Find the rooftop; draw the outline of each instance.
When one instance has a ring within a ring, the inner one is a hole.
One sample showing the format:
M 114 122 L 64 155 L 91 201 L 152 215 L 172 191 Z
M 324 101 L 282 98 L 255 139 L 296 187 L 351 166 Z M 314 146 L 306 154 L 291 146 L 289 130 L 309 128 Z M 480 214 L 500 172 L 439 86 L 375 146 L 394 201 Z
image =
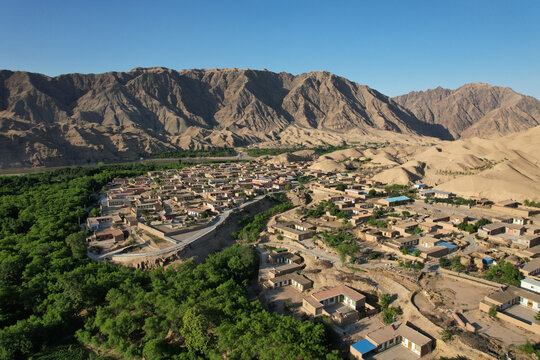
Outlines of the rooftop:
M 358 351 L 359 353 L 363 355 L 377 348 L 377 346 L 372 343 L 368 340 L 364 339 L 360 341 L 351 345 L 351 347 Z
M 365 296 L 352 289 L 345 285 L 339 285 L 339 286 L 326 290 L 315 293 L 312 295 L 316 300 L 321 301 L 340 295 L 345 295 L 355 301 L 365 300 Z
M 372 332 L 367 335 L 370 339 L 374 341 L 378 345 L 379 345 L 396 337 L 401 336 L 420 346 L 422 346 L 432 341 L 431 339 L 408 326 L 404 324 L 398 323 L 393 323 L 395 324 L 388 325 Z
M 386 198 L 382 200 L 389 202 L 407 201 L 411 199 L 406 196 L 398 196 L 396 197 Z
M 536 258 L 528 262 L 523 266 L 523 270 L 528 272 L 533 271 L 539 268 L 540 268 L 540 258 Z

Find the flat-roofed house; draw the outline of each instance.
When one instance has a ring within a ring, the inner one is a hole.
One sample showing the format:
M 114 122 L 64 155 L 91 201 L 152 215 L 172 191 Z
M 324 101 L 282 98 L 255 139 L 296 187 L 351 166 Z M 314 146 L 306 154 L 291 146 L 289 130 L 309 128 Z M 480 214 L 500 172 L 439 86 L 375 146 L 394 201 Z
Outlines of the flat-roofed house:
M 364 316 L 366 307 L 365 296 L 345 285 L 340 285 L 333 288 L 314 293 L 308 297 L 303 299 L 303 306 L 305 311 L 309 314 L 315 316 L 323 314 L 328 316 L 339 325 L 346 325 L 354 322 Z
M 273 288 L 281 287 L 290 285 L 299 291 L 303 291 L 312 287 L 313 285 L 313 281 L 305 277 L 305 276 L 294 273 L 284 275 L 268 279 L 268 284 Z
M 281 251 L 279 252 L 271 252 L 268 256 L 268 262 L 273 265 L 278 264 L 289 264 L 294 263 L 298 264 L 302 262 L 302 260 L 299 256 L 286 251 Z
M 124 235 L 122 230 L 118 229 L 113 229 L 112 228 L 98 232 L 96 232 L 93 236 L 94 240 L 98 241 L 109 240 L 114 240 L 115 242 L 119 242 L 125 240 Z
M 431 352 L 433 348 L 433 340 L 416 330 L 410 326 L 398 322 L 386 326 L 371 332 L 367 334 L 365 339 L 351 345 L 350 350 L 351 355 L 356 359 L 365 359 L 375 354 L 383 352 L 397 345 L 401 344 L 406 349 L 421 357 Z
M 302 269 L 302 265 L 301 264 L 293 263 L 287 263 L 273 268 L 269 270 L 268 275 L 269 278 L 272 278 L 280 276 L 298 271 Z
M 408 247 L 406 248 L 410 249 L 418 245 L 419 243 L 420 236 L 418 235 L 410 235 L 405 237 L 392 239 L 391 241 L 397 246 L 397 248 L 401 249 L 404 247 Z
M 428 233 L 438 230 L 436 229 L 440 229 L 440 226 L 432 222 L 422 222 L 417 225 L 420 229 L 422 229 L 424 233 Z
M 187 214 L 195 218 L 200 218 L 203 216 L 202 214 L 207 212 L 208 210 L 209 209 L 191 208 L 187 210 Z
M 440 241 L 441 240 L 432 237 L 426 236 L 419 239 L 419 245 L 426 248 L 432 248 L 436 246 Z
M 416 222 L 408 222 L 403 221 L 399 222 L 396 222 L 396 223 L 392 225 L 392 229 L 399 231 L 400 234 L 404 236 L 408 235 L 411 232 L 416 228 L 417 224 Z
M 312 232 L 315 228 L 315 226 L 307 223 L 288 222 L 286 223 L 277 223 L 271 226 L 270 230 L 273 232 L 279 231 L 283 236 L 291 239 L 299 241 L 303 240 L 312 236 Z
M 540 234 L 535 234 L 537 235 L 520 235 L 522 236 L 517 235 L 512 238 L 511 239 L 513 243 L 517 244 L 522 245 L 528 248 L 536 246 L 540 244 Z
M 540 212 L 540 209 L 526 206 L 522 206 L 519 202 L 511 200 L 505 200 L 507 201 L 502 201 L 492 205 L 491 209 L 505 213 L 510 214 L 514 216 L 529 217 Z
M 356 226 L 360 224 L 365 223 L 370 220 L 371 216 L 371 213 L 369 212 L 361 212 L 355 211 L 353 208 L 353 213 L 356 213 L 356 215 L 352 216 L 350 220 L 349 220 L 353 226 Z
M 521 280 L 521 288 L 523 288 L 533 292 L 540 293 L 540 281 L 530 278 L 526 278 Z
M 505 228 L 507 234 L 516 235 L 521 235 L 524 233 L 524 229 L 523 225 L 516 224 L 512 223 L 513 224 L 506 224 Z
M 490 235 L 494 235 L 498 234 L 503 233 L 506 231 L 506 227 L 507 223 L 492 223 L 481 226 L 478 230 L 478 235 L 481 236 L 485 237 Z
M 525 249 L 523 249 L 520 254 L 521 257 L 525 257 L 532 258 L 540 257 L 540 245 L 538 245 Z
M 459 225 L 459 224 L 468 222 L 468 216 L 451 215 L 450 218 L 450 222 L 455 225 Z
M 363 233 L 363 236 L 366 241 L 372 241 L 374 242 L 379 240 L 382 236 L 381 232 L 378 230 L 373 229 L 369 229 Z
M 302 305 L 303 309 L 309 314 L 315 316 L 317 316 L 322 315 L 324 306 L 317 300 L 311 296 L 308 296 L 303 298 Z
M 540 258 L 535 258 L 524 264 L 522 268 L 519 270 L 526 276 L 534 276 L 540 274 Z
M 450 199 L 455 198 L 456 195 L 454 193 L 438 190 L 433 190 L 429 189 L 431 190 L 420 190 L 419 194 L 421 198 L 433 198 L 446 199 Z
M 110 216 L 88 217 L 86 222 L 87 228 L 91 231 L 96 231 L 109 228 L 114 224 L 122 224 L 122 219 L 117 215 Z
M 382 199 L 378 201 L 379 204 L 390 207 L 395 206 L 403 205 L 409 203 L 414 202 L 414 200 L 409 198 L 406 196 L 396 196 L 398 197 L 394 197 Z
M 480 310 L 487 312 L 494 305 L 498 312 L 505 310 L 513 306 L 518 305 L 528 308 L 534 311 L 540 311 L 540 294 L 510 285 L 505 289 L 499 290 L 484 297 L 479 306 Z
M 387 238 L 391 238 L 396 237 L 400 234 L 399 231 L 392 229 L 382 228 L 381 230 L 380 228 L 381 235 Z

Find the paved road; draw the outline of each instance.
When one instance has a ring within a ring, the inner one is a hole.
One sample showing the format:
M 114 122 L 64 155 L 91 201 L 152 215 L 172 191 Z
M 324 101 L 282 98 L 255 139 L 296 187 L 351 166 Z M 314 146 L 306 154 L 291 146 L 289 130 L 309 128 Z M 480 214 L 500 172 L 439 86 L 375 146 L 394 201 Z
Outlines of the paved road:
M 187 239 L 176 245 L 166 248 L 154 251 L 142 253 L 124 254 L 109 254 L 98 256 L 88 252 L 88 255 L 91 259 L 100 261 L 101 260 L 109 259 L 113 257 L 118 257 L 131 258 L 160 255 L 181 249 L 194 242 L 213 231 L 227 219 L 230 215 L 232 213 L 261 200 L 267 196 L 265 195 L 260 195 L 252 200 L 243 204 L 237 208 L 225 211 L 213 220 L 209 226 L 203 229 L 195 231 Z
M 464 239 L 470 244 L 463 250 L 463 254 L 466 255 L 470 254 L 478 250 L 478 244 L 473 235 L 464 235 Z

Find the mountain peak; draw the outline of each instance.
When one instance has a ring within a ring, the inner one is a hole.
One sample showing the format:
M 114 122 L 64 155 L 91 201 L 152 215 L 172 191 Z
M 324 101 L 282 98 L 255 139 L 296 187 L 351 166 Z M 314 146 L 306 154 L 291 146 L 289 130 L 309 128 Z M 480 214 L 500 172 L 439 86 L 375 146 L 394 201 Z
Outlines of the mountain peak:
M 419 120 L 434 124 L 439 124 L 448 129 L 454 138 L 502 136 L 514 132 L 521 131 L 540 124 L 540 102 L 533 98 L 518 93 L 507 87 L 495 86 L 486 83 L 479 82 L 466 84 L 454 90 L 445 89 L 440 87 L 425 91 L 413 92 L 393 98 L 397 103 L 411 111 Z

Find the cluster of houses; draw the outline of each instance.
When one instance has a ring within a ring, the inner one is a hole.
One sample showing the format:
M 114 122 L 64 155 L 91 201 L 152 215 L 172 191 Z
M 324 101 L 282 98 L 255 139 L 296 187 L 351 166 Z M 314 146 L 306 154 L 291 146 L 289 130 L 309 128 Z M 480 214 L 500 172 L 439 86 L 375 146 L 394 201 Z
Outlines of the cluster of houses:
M 296 179 L 300 176 L 312 173 L 297 164 L 277 165 L 258 163 L 240 163 L 201 164 L 181 170 L 149 171 L 146 176 L 131 178 L 115 178 L 108 185 L 108 189 L 100 203 L 101 216 L 88 218 L 87 227 L 92 234 L 89 240 L 110 240 L 121 241 L 130 234 L 124 231 L 122 236 L 120 232 L 137 227 L 163 238 L 203 225 L 216 216 L 227 210 L 236 208 L 252 198 L 269 192 L 298 187 L 298 183 Z M 108 221 L 114 217 L 114 221 Z
M 369 223 L 377 209 L 391 209 L 413 203 L 415 199 L 405 196 L 389 197 L 382 188 L 383 184 L 356 174 L 315 170 L 301 163 L 275 164 L 259 162 L 239 162 L 235 163 L 203 164 L 180 170 L 150 171 L 146 175 L 133 178 L 117 178 L 110 183 L 100 206 L 102 216 L 87 218 L 86 226 L 91 233 L 90 241 L 122 243 L 135 228 L 164 239 L 186 231 L 190 231 L 206 226 L 216 216 L 240 206 L 256 196 L 275 191 L 299 188 L 301 177 L 317 177 L 305 187 L 314 192 L 327 194 L 326 199 L 347 216 L 347 222 L 353 226 L 366 224 L 358 234 L 360 239 L 392 252 L 415 253 L 415 258 L 425 260 L 436 259 L 456 252 L 464 242 L 458 241 L 458 225 L 478 220 L 448 212 L 448 215 L 416 214 L 412 217 L 383 215 L 376 221 L 383 221 L 383 227 Z M 519 263 L 520 269 L 527 277 L 519 287 L 510 286 L 499 290 L 481 300 L 479 308 L 487 313 L 494 307 L 501 319 L 512 322 L 520 321 L 522 327 L 540 331 L 535 321 L 518 316 L 524 308 L 532 313 L 540 310 L 540 228 L 532 218 L 540 209 L 524 206 L 514 201 L 492 203 L 484 199 L 478 199 L 476 206 L 489 208 L 503 215 L 486 217 L 492 222 L 478 228 L 478 240 L 515 248 L 516 257 L 532 259 L 524 264 Z M 268 256 L 268 261 L 272 266 L 268 272 L 267 287 L 274 288 L 289 286 L 302 293 L 302 310 L 310 316 L 329 316 L 337 326 L 346 326 L 376 312 L 361 293 L 344 284 L 313 292 L 314 283 L 302 273 L 303 258 L 284 249 L 274 249 Z M 386 351 L 400 345 L 421 357 L 433 350 L 433 339 L 410 323 L 395 323 L 370 332 L 363 339 L 351 345 L 350 352 L 354 358 L 361 359 Z M 312 238 L 315 233 L 332 228 L 331 223 L 339 218 L 328 210 L 321 220 L 308 221 L 304 218 L 280 220 L 268 227 L 268 232 L 298 243 Z M 450 192 L 432 189 L 424 184 L 414 184 L 419 199 L 452 199 L 457 196 Z M 493 258 L 481 257 L 478 264 L 486 267 L 494 264 Z

